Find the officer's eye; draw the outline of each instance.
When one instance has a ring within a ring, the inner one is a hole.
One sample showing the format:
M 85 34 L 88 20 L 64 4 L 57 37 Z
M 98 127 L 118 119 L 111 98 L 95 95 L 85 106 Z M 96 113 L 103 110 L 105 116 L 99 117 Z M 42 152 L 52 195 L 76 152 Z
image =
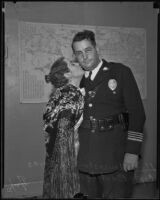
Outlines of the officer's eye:
M 87 48 L 85 51 L 85 53 L 91 53 L 93 49 L 91 48 Z
M 84 54 L 82 52 L 78 51 L 79 52 L 75 52 L 75 54 L 78 58 L 78 56 L 82 56 Z

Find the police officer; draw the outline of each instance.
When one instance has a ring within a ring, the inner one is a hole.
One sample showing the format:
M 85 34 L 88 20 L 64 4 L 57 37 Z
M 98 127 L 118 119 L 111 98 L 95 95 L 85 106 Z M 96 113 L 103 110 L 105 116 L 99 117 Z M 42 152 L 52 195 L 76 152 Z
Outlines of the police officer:
M 103 59 L 100 59 L 96 45 L 95 36 L 93 32 L 89 30 L 85 30 L 75 35 L 72 42 L 72 49 L 76 60 L 86 72 L 81 82 L 81 87 L 85 87 L 85 105 L 83 117 L 83 121 L 79 129 L 79 138 L 80 146 L 77 161 L 79 171 L 81 192 L 82 193 L 90 198 L 128 198 L 131 196 L 134 174 L 134 170 L 137 168 L 140 151 L 143 140 L 143 128 L 145 120 L 145 114 L 144 109 L 138 88 L 134 77 L 130 68 L 120 63 L 108 62 Z

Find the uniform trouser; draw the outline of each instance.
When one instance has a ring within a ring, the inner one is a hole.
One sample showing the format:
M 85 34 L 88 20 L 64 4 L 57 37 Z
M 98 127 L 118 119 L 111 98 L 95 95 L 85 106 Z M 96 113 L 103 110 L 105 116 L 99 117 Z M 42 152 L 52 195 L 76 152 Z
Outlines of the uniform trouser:
M 83 172 L 80 171 L 79 176 L 80 174 L 80 190 L 83 194 L 88 196 L 88 198 L 102 198 L 109 199 L 126 198 L 130 198 L 132 194 L 133 185 L 134 171 L 129 171 L 127 172 L 120 170 L 113 173 L 97 174 L 93 175 Z

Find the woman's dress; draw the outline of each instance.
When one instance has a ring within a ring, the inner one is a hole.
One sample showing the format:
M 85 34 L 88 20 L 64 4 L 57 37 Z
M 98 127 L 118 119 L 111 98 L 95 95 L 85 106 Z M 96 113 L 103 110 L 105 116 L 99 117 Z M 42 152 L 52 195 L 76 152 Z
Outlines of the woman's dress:
M 76 152 L 75 145 L 77 142 L 78 134 L 75 129 L 79 123 L 82 116 L 84 104 L 84 99 L 80 89 L 70 84 L 57 89 L 55 93 L 51 96 L 48 103 L 47 103 L 45 112 L 43 116 L 44 122 L 44 128 L 46 151 L 45 166 L 44 171 L 43 194 L 43 198 L 73 198 L 74 195 L 80 191 L 79 178 L 77 168 L 76 166 L 77 162 Z

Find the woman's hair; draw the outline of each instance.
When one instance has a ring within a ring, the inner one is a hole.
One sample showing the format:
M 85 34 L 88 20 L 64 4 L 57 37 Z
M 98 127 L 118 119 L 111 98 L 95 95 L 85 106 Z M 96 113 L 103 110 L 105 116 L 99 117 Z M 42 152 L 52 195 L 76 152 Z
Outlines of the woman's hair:
M 64 57 L 61 57 L 55 61 L 51 67 L 50 71 L 48 75 L 45 75 L 45 80 L 47 83 L 51 83 L 55 88 L 58 88 L 63 86 L 67 84 L 69 80 L 63 75 L 68 72 L 69 72 L 69 67 L 68 69 L 67 63 L 64 59 Z

